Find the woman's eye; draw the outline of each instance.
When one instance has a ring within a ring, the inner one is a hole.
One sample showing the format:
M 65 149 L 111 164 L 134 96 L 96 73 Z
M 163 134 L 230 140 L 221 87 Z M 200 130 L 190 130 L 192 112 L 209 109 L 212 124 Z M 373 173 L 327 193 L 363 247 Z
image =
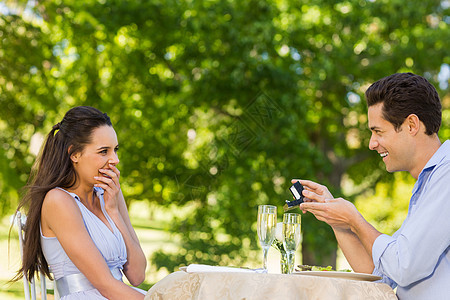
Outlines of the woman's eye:
M 103 150 L 99 153 L 103 154 L 107 154 L 107 150 Z

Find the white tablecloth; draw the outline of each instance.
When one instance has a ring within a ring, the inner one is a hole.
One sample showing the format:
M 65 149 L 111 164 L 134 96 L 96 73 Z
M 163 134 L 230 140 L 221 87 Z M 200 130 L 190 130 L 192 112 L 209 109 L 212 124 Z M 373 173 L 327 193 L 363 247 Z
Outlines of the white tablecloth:
M 207 300 L 222 299 L 237 300 L 243 299 L 250 300 L 273 299 L 315 299 L 319 300 L 338 299 L 346 300 L 397 299 L 395 293 L 388 285 L 380 283 L 314 276 L 275 274 L 216 272 L 209 272 L 189 273 L 181 271 L 170 274 L 154 285 L 147 293 L 145 300 L 155 300 L 196 299 Z

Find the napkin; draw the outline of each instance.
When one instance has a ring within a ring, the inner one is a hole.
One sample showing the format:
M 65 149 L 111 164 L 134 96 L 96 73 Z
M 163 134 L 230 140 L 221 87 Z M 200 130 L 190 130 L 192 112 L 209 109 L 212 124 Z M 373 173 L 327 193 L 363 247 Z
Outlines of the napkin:
M 196 272 L 235 272 L 254 273 L 267 273 L 267 271 L 263 269 L 247 269 L 235 267 L 231 267 L 215 266 L 199 264 L 191 264 L 185 268 L 181 269 L 189 273 Z

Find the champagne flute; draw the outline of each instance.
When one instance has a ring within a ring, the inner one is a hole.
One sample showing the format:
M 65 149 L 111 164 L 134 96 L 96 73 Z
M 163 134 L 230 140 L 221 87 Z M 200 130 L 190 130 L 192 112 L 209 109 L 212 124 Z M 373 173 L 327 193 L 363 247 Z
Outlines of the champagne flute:
M 269 249 L 273 242 L 275 237 L 276 226 L 277 214 L 277 210 L 276 206 L 266 205 L 258 205 L 257 228 L 257 232 L 259 239 L 261 245 L 263 249 L 263 267 L 266 273 L 268 269 L 267 266 L 267 256 Z
M 282 231 L 283 237 L 283 245 L 287 254 L 288 269 L 289 269 L 288 273 L 292 273 L 294 265 L 295 259 L 295 252 L 301 240 L 301 215 L 294 213 L 285 213 L 283 216 L 283 227 Z

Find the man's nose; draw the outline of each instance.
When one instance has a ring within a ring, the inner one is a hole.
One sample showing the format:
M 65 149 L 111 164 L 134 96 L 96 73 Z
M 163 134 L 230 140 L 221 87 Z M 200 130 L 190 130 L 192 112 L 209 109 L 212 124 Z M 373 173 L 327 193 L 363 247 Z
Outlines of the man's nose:
M 369 141 L 369 149 L 371 150 L 375 150 L 378 146 L 379 145 L 377 139 L 376 141 L 376 136 L 375 138 L 373 132 Z

